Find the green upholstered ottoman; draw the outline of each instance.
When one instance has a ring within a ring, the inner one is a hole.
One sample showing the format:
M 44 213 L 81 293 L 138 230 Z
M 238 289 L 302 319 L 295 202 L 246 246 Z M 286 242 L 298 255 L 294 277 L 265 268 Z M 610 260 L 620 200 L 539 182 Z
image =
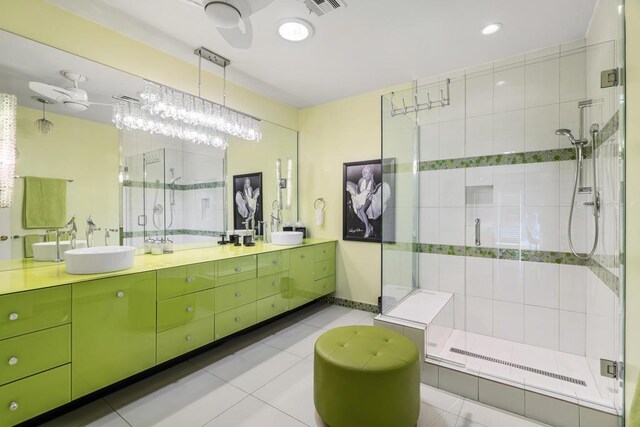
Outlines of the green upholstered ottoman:
M 314 364 L 314 398 L 316 410 L 326 424 L 332 427 L 405 427 L 415 426 L 418 419 L 420 407 L 420 378 L 419 355 L 416 345 L 404 336 L 387 329 L 371 326 L 347 326 L 333 329 L 321 335 L 315 343 Z

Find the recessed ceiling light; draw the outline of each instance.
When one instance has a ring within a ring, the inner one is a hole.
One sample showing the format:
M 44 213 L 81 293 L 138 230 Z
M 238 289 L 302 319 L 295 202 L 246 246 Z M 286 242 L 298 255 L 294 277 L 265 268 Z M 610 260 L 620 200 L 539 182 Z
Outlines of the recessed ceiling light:
M 289 41 L 302 41 L 313 35 L 313 28 L 309 22 L 299 18 L 287 18 L 280 21 L 279 22 L 278 32 L 281 37 Z
M 501 29 L 503 25 L 500 23 L 495 22 L 497 23 L 494 23 L 490 24 L 483 28 L 482 33 L 484 35 L 489 35 L 495 33 Z

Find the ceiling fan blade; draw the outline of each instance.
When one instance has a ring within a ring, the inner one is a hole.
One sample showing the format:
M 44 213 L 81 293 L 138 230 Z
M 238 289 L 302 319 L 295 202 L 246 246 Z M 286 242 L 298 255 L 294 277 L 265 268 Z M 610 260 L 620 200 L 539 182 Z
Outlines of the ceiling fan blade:
M 29 82 L 29 88 L 35 92 L 59 103 L 68 100 L 73 99 L 73 94 L 69 91 L 65 89 L 55 86 L 39 82 Z
M 240 49 L 247 49 L 251 46 L 253 37 L 253 29 L 251 21 L 247 18 L 243 18 L 242 20 L 244 24 L 244 33 L 240 27 L 240 26 L 228 29 L 222 28 L 217 28 L 219 32 L 226 41 L 233 47 Z
M 110 103 L 94 102 L 86 102 L 87 104 L 91 105 L 106 106 L 111 107 L 114 105 Z

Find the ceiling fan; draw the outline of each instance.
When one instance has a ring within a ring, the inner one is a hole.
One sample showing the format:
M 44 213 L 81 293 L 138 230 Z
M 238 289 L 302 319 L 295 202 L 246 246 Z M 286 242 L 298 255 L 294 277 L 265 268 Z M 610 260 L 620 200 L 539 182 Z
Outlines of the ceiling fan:
M 183 0 L 181 1 L 196 5 L 203 8 L 208 18 L 212 21 L 223 38 L 233 47 L 241 49 L 247 49 L 251 46 L 253 37 L 253 29 L 250 17 L 258 11 L 270 4 L 273 0 Z
M 61 70 L 60 74 L 73 83 L 73 87 L 64 88 L 40 82 L 29 81 L 29 88 L 35 92 L 56 103 L 62 104 L 66 108 L 71 111 L 78 112 L 83 112 L 87 110 L 90 105 L 112 105 L 101 103 L 89 102 L 88 97 L 88 93 L 84 90 L 78 87 L 78 84 L 87 81 L 87 77 L 79 73 L 68 70 Z

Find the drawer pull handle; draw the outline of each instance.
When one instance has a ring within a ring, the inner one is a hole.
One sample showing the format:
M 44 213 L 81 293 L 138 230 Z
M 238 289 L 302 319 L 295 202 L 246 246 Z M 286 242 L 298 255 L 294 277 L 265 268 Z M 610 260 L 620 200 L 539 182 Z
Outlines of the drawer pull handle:
M 273 308 L 277 307 L 276 306 L 275 303 L 272 303 L 271 306 Z
M 237 272 L 241 272 L 242 271 L 241 267 L 236 267 L 235 270 Z
M 186 280 L 187 283 L 192 283 L 194 280 L 194 278 L 192 277 L 187 277 Z
M 303 259 L 305 258 L 305 255 L 300 255 L 300 258 Z
M 277 265 L 278 263 L 278 261 L 277 260 L 273 260 L 272 263 L 273 265 Z
M 192 341 L 192 336 L 190 335 L 188 335 L 185 337 L 186 341 Z
M 326 254 L 326 250 L 327 249 L 323 250 L 323 254 Z
M 124 293 L 123 291 L 118 291 L 116 294 L 117 297 L 119 298 L 123 298 L 125 294 Z
M 235 317 L 234 320 L 237 324 L 238 323 L 240 322 L 240 318 L 239 317 Z
M 13 366 L 17 364 L 18 362 L 18 358 L 14 356 L 9 358 L 8 363 L 11 366 Z
M 187 306 L 186 308 L 186 312 L 190 313 L 194 311 L 194 308 L 191 306 Z
M 236 292 L 235 295 L 235 297 L 240 297 L 241 295 L 241 293 L 240 292 Z
M 14 321 L 18 319 L 19 317 L 17 313 L 10 313 L 8 317 L 8 318 L 10 321 Z
M 19 408 L 19 404 L 16 402 L 14 401 L 9 404 L 9 408 L 11 411 L 15 411 Z
M 272 283 L 273 288 L 274 287 L 277 286 L 277 282 L 275 279 Z

